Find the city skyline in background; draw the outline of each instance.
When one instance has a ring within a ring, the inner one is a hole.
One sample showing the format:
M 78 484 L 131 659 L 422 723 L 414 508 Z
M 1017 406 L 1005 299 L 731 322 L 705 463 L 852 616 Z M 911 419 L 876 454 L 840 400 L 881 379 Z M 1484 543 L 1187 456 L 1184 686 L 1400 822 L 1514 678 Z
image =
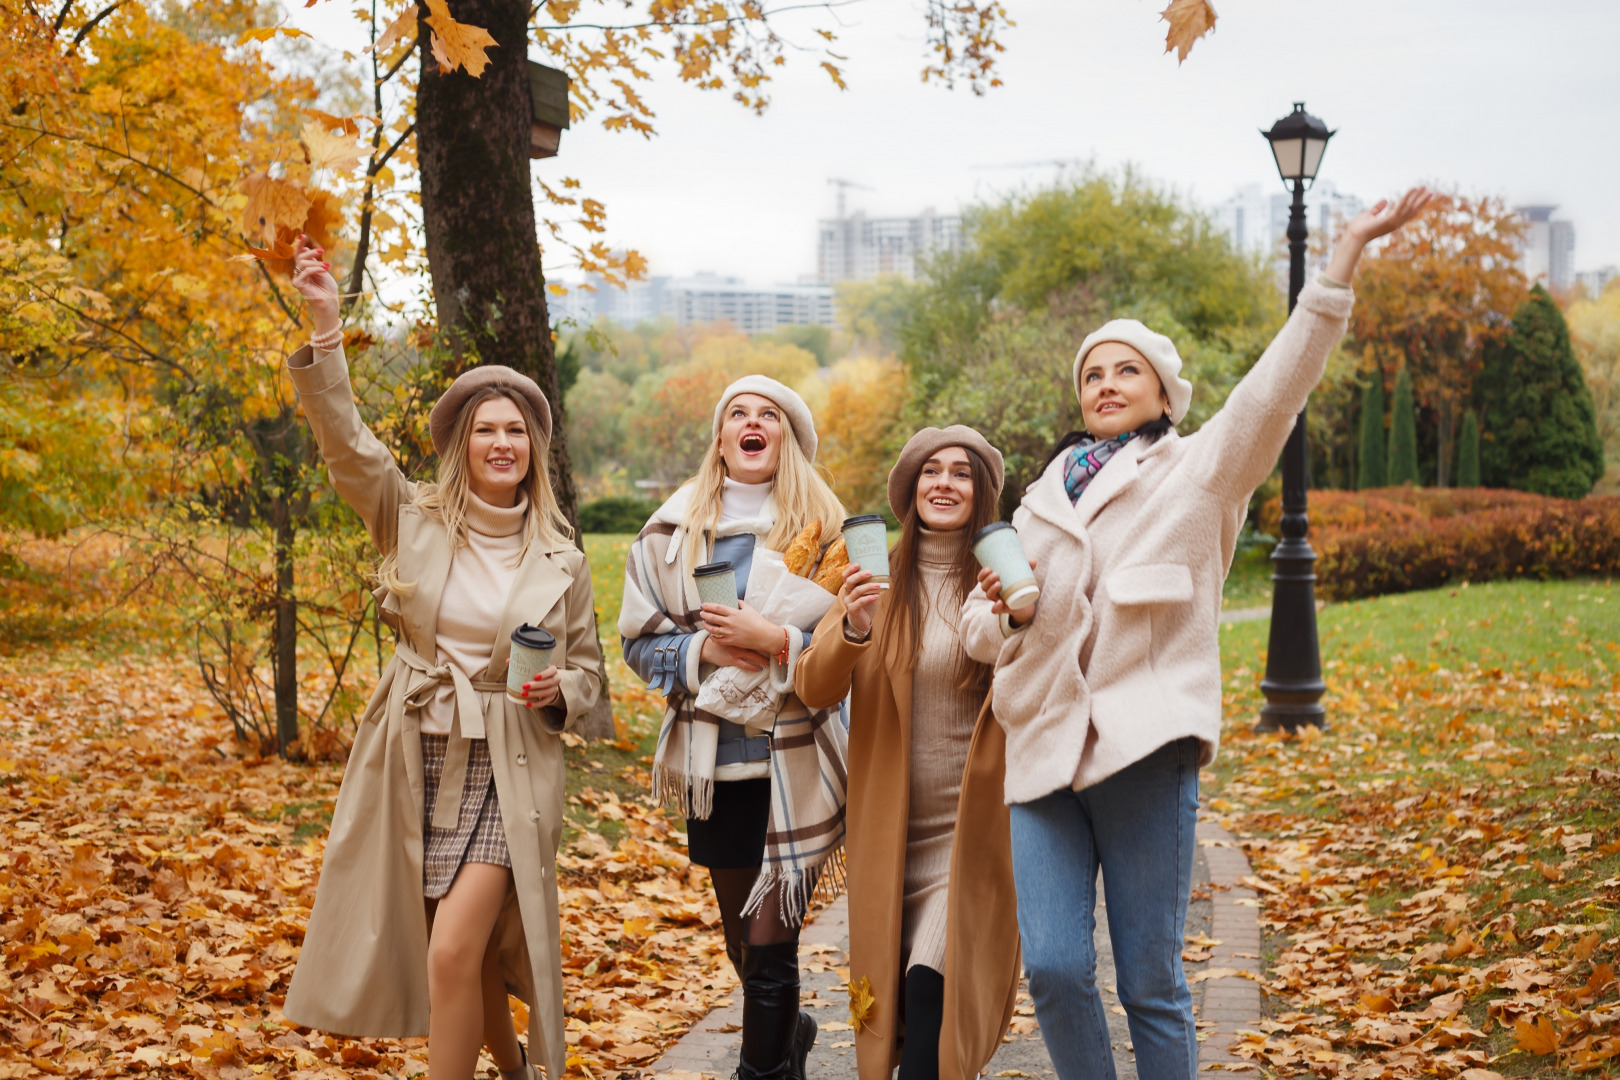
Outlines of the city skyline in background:
M 667 318 L 679 327 L 726 322 L 746 334 L 770 333 L 786 325 L 837 325 L 836 284 L 847 281 L 867 281 L 890 275 L 916 281 L 930 256 L 961 250 L 966 242 L 962 216 L 925 207 L 913 216 L 869 216 L 863 208 L 848 209 L 848 189 L 865 187 L 842 178 L 828 181 L 838 188 L 836 217 L 818 219 L 816 268 L 790 282 L 768 283 L 708 268 L 688 275 L 650 274 L 621 288 L 596 275 L 556 281 L 569 292 L 551 298 L 551 321 L 587 325 L 601 318 L 624 325 Z M 1520 267 L 1528 279 L 1562 293 L 1578 287 L 1595 296 L 1620 273 L 1614 264 L 1577 270 L 1576 223 L 1555 216 L 1557 204 L 1536 204 L 1515 207 L 1527 226 L 1520 244 Z M 1271 258 L 1281 272 L 1287 259 L 1286 236 L 1292 195 L 1252 182 L 1204 211 L 1241 253 Z M 1313 241 L 1366 209 L 1369 203 L 1357 195 L 1340 191 L 1332 181 L 1320 181 L 1306 191 L 1306 218 Z M 1329 256 L 1324 248 L 1309 255 L 1308 272 L 1321 272 Z

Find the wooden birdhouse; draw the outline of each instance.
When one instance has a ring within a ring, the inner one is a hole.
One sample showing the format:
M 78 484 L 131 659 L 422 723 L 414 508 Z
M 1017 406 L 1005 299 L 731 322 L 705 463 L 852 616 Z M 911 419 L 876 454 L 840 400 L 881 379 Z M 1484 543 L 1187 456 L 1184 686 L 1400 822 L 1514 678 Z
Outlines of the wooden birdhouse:
M 553 157 L 557 155 L 562 131 L 570 126 L 569 105 L 570 79 L 564 71 L 543 65 L 531 60 L 527 63 L 531 104 L 530 159 Z

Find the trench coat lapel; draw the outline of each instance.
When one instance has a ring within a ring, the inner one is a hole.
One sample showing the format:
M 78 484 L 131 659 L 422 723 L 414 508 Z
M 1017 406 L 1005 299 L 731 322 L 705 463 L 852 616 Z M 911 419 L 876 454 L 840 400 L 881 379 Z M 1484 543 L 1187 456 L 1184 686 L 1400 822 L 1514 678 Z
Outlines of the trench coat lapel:
M 437 657 L 436 630 L 438 612 L 453 556 L 448 534 L 442 524 L 429 520 L 416 506 L 406 505 L 399 510 L 398 566 L 413 568 L 414 587 L 408 595 L 401 598 L 400 607 L 406 638 L 421 656 L 431 662 Z
M 504 680 L 512 632 L 525 622 L 538 627 L 573 582 L 566 570 L 549 552 L 541 550 L 539 544 L 531 544 L 518 569 L 517 577 L 507 599 L 492 653 L 490 666 L 483 678 L 499 681 Z M 566 634 L 558 627 L 553 627 L 560 648 L 553 658 L 560 670 L 564 665 Z

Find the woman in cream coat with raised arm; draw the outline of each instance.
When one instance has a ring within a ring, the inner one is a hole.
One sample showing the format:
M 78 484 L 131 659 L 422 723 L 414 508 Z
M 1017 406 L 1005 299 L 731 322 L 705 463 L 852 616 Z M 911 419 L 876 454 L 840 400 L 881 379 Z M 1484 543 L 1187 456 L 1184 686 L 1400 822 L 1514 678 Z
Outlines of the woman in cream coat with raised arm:
M 1351 277 L 1363 246 L 1421 213 L 1430 196 L 1418 187 L 1393 206 L 1383 202 L 1348 223 L 1322 279 L 1305 287 L 1286 325 L 1215 416 L 1186 438 L 1173 429 L 1187 411 L 1192 391 L 1172 341 L 1131 319 L 1110 321 L 1082 342 L 1071 375 L 1087 431 L 1075 444 L 1066 440 L 1027 493 L 1013 518 L 1042 588 L 1038 601 L 1010 613 L 1000 598 L 1000 581 L 988 568 L 964 608 L 961 637 L 970 656 L 994 665 L 993 710 L 1007 731 L 1006 782 L 1020 935 L 1038 1022 L 1060 1080 L 1111 1080 L 1115 1072 L 1104 1007 L 1095 982 L 1094 911 L 1098 870 L 1106 882 L 1110 939 L 1139 1075 L 1154 1080 L 1193 1080 L 1198 1070 L 1195 1025 L 1180 954 L 1193 868 L 1199 768 L 1214 759 L 1222 720 L 1218 625 L 1222 585 L 1251 493 L 1270 472 L 1352 309 Z
M 288 371 L 335 488 L 361 518 L 380 552 L 378 608 L 400 639 L 359 726 L 336 805 L 312 915 L 283 1012 L 298 1024 L 344 1034 L 383 1037 L 428 1036 L 430 1080 L 468 1080 L 485 1044 L 506 1080 L 532 1077 L 529 1055 L 554 1079 L 562 1076 L 565 1054 L 555 858 L 563 820 L 564 776 L 560 732 L 589 711 L 602 687 L 589 570 L 556 504 L 546 466 L 552 419 L 548 401 L 533 380 L 504 367 L 475 367 L 456 380 L 433 408 L 429 424 L 440 467 L 434 484 L 408 481 L 356 411 L 343 350 L 337 286 L 313 244 L 300 237 L 293 280 L 315 324 L 313 342 L 289 358 Z M 524 623 L 542 627 L 557 639 L 552 665 L 523 685 L 520 706 L 505 693 L 510 635 Z M 514 1034 L 508 992 L 531 1006 L 527 1055 Z

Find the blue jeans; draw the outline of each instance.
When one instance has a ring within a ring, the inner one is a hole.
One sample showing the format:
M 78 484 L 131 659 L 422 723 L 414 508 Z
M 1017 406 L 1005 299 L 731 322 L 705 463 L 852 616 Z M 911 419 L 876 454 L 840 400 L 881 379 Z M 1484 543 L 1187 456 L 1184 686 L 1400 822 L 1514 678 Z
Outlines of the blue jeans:
M 1126 1008 L 1139 1076 L 1147 1080 L 1196 1080 L 1197 1048 L 1191 993 L 1180 961 L 1194 858 L 1198 792 L 1199 741 L 1188 737 L 1160 748 L 1148 757 L 1084 791 L 1062 790 L 1010 809 L 1012 849 L 1023 959 L 1039 1025 L 1060 1080 L 1116 1080 L 1104 1006 L 1096 983 L 1095 912 L 1097 874 L 1100 867 L 1107 885 L 1107 912 L 1120 1002 Z

